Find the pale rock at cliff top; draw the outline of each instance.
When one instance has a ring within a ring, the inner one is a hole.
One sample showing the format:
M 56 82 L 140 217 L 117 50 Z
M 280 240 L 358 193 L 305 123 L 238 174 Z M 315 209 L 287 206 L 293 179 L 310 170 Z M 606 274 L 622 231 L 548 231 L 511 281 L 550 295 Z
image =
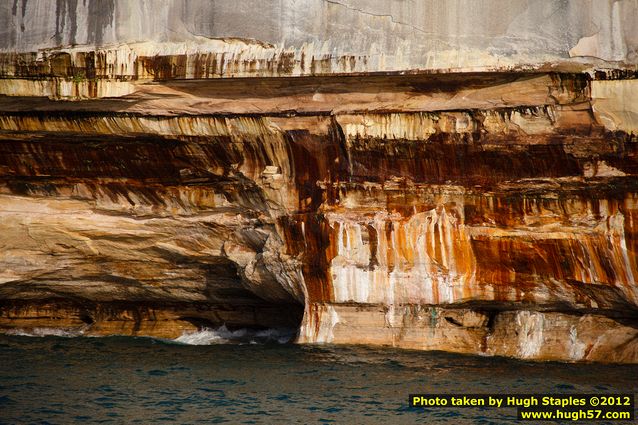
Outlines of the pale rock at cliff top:
M 56 327 L 76 335 L 148 335 L 174 338 L 201 328 L 286 327 L 297 329 L 299 343 L 371 344 L 539 360 L 638 362 L 638 72 L 638 0 L 527 1 L 523 0 L 332 0 L 236 1 L 16 0 L 0 4 L 0 229 L 0 329 L 7 332 Z

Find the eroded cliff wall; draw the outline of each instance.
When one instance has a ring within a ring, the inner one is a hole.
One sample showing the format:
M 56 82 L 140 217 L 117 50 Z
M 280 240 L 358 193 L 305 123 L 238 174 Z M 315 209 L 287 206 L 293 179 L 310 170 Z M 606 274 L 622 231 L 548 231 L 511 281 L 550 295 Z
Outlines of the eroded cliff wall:
M 483 8 L 468 8 L 464 1 L 428 2 L 278 2 L 259 16 L 246 12 L 253 2 L 150 2 L 57 2 L 55 9 L 35 0 L 17 0 L 0 12 L 8 27 L 0 43 L 0 169 L 0 326 L 5 329 L 62 326 L 93 334 L 123 333 L 172 337 L 202 326 L 299 326 L 299 342 L 375 344 L 538 359 L 638 362 L 638 112 L 636 76 L 636 2 L 478 2 Z M 131 21 L 150 3 L 156 8 L 140 28 Z

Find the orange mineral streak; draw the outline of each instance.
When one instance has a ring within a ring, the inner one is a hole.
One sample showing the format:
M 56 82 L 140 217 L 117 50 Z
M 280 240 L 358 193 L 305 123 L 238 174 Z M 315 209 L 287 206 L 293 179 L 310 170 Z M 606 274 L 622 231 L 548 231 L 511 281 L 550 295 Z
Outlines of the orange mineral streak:
M 457 302 L 467 298 L 476 270 L 476 263 L 466 228 L 462 220 L 463 212 L 448 205 L 442 206 L 407 217 L 403 217 L 397 213 L 380 212 L 357 215 L 350 211 L 326 213 L 326 218 L 330 225 L 332 239 L 336 243 L 335 255 L 330 264 L 330 275 L 332 283 L 332 302 L 372 303 L 402 303 L 431 304 Z
M 507 228 L 483 224 L 472 228 L 473 249 L 479 261 L 477 280 L 482 284 L 515 284 L 519 289 L 530 292 L 541 285 L 574 283 L 613 286 L 619 288 L 631 302 L 636 303 L 636 237 L 635 220 L 636 212 L 635 195 L 629 193 L 625 200 L 603 199 L 583 199 L 573 198 L 566 202 L 556 200 L 524 201 L 529 208 L 523 215 L 506 217 Z M 496 298 L 509 301 L 511 292 L 499 291 Z M 499 222 L 492 213 L 483 210 L 483 217 L 495 222 Z M 537 302 L 542 300 L 544 292 L 539 291 L 534 298 Z M 527 216 L 530 211 L 536 213 Z
M 593 106 L 590 76 L 510 73 L 433 76 L 374 76 L 212 80 L 219 76 L 220 57 L 139 57 L 134 75 L 162 82 L 142 86 L 129 98 L 62 103 L 42 98 L 1 98 L 0 108 L 0 317 L 8 317 L 0 327 L 32 318 L 50 320 L 30 307 L 31 300 L 46 301 L 51 310 L 73 311 L 74 323 L 131 322 L 130 315 L 108 314 L 104 320 L 92 311 L 116 300 L 126 312 L 139 303 L 160 312 L 178 302 L 161 327 L 227 323 L 250 326 L 300 322 L 300 342 L 367 343 L 539 359 L 635 361 L 638 302 L 638 144 L 633 133 L 612 130 Z M 68 78 L 68 57 L 52 61 L 55 78 Z M 629 115 L 630 101 L 617 101 L 612 111 Z M 1 314 L 19 303 L 27 307 L 17 317 Z M 85 60 L 96 62 L 94 76 L 104 69 L 99 55 Z M 268 67 L 268 75 L 288 74 L 290 70 Z M 209 81 L 173 80 L 194 75 Z M 242 67 L 230 67 L 231 75 L 243 74 Z M 246 64 L 257 72 L 263 65 Z M 63 310 L 61 301 L 74 300 Z
M 321 220 L 324 240 L 319 251 L 305 251 L 303 257 L 315 259 L 304 270 L 310 302 L 321 302 L 398 305 L 405 304 L 445 304 L 472 301 L 526 302 L 547 303 L 566 301 L 582 302 L 587 308 L 593 305 L 571 289 L 573 285 L 586 285 L 616 287 L 633 303 L 637 303 L 636 280 L 638 273 L 636 258 L 636 204 L 634 195 L 628 194 L 625 200 L 575 197 L 567 200 L 537 198 L 521 196 L 517 198 L 468 194 L 408 216 L 379 207 L 377 211 L 337 207 L 326 210 Z M 327 266 L 327 273 L 318 273 L 317 266 Z

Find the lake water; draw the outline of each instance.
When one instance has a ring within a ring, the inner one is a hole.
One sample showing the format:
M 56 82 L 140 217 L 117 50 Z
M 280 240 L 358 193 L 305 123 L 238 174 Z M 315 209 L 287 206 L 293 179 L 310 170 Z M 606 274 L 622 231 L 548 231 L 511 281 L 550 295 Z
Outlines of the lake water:
M 289 339 L 285 332 L 227 332 L 223 330 L 202 332 L 183 338 L 181 342 L 129 337 L 0 336 L 0 423 L 45 423 L 58 424 L 81 423 L 178 423 L 281 424 L 285 423 L 402 424 L 518 424 L 515 409 L 469 408 L 410 409 L 407 405 L 408 393 L 566 393 L 636 392 L 638 385 L 638 366 L 587 364 L 533 363 L 497 358 L 454 355 L 444 353 L 347 346 L 303 346 L 281 343 Z

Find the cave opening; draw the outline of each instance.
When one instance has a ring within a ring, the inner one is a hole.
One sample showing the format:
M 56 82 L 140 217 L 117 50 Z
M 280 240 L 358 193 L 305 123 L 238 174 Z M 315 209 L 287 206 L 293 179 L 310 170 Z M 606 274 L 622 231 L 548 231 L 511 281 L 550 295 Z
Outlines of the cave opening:
M 206 272 L 206 298 L 210 300 L 208 304 L 192 309 L 180 318 L 194 325 L 200 331 L 220 330 L 225 339 L 235 339 L 242 340 L 245 335 L 266 335 L 271 332 L 275 335 L 290 335 L 289 341 L 296 339 L 302 323 L 305 304 L 292 294 L 283 289 L 276 279 L 265 279 L 263 287 L 255 286 L 247 283 L 242 279 L 240 270 L 235 262 L 225 259 L 220 259 L 213 264 L 208 264 Z

